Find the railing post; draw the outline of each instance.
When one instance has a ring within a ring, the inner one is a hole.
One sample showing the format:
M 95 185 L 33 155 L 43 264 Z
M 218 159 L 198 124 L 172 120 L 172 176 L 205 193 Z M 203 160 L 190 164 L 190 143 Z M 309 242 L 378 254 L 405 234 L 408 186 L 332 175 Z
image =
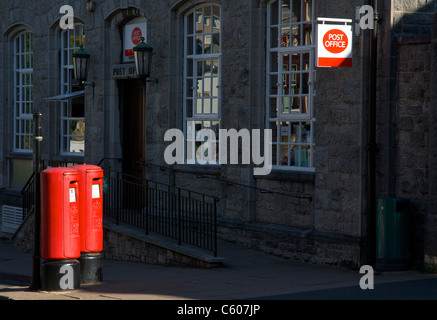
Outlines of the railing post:
M 116 191 L 116 195 L 115 199 L 116 203 L 116 224 L 119 225 L 120 206 L 120 183 L 119 174 L 120 173 L 116 172 L 116 186 L 117 184 Z
M 146 179 L 145 186 L 145 198 L 146 196 L 145 205 L 145 230 L 147 236 L 149 233 L 149 193 L 148 182 Z
M 214 256 L 217 257 L 217 199 L 214 197 L 213 217 L 214 221 L 214 243 L 213 247 L 214 251 Z
M 178 208 L 177 212 L 178 218 L 178 244 L 181 245 L 182 239 L 182 234 L 181 217 L 181 190 L 182 189 L 178 188 L 178 200 L 177 198 L 178 204 Z
M 171 217 L 173 210 L 173 206 L 171 196 L 171 189 L 170 185 L 167 185 L 167 210 L 167 214 L 164 213 L 164 234 L 168 233 L 166 234 L 169 236 L 173 235 L 172 234 L 172 231 L 171 222 L 173 219 Z
M 42 112 L 35 112 L 33 116 L 34 124 L 34 139 L 33 143 L 34 159 L 34 217 L 34 246 L 33 263 L 32 280 L 30 286 L 30 290 L 37 290 L 41 288 L 40 261 L 41 250 L 40 247 L 40 227 L 41 223 L 40 198 L 40 183 L 41 161 L 41 141 L 43 141 L 41 124 Z

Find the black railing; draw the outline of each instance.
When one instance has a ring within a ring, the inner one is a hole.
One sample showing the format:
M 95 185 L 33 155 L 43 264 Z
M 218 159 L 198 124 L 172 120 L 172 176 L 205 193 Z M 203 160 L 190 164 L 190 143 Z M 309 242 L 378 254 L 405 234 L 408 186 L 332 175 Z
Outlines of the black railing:
M 21 192 L 22 196 L 23 208 L 23 221 L 24 221 L 26 217 L 30 214 L 33 209 L 34 205 L 34 173 L 32 173 L 32 174 L 26 183 Z
M 144 229 L 146 233 L 152 232 L 178 241 L 179 245 L 185 243 L 213 252 L 217 257 L 217 198 L 185 189 L 149 180 L 142 179 L 116 172 L 105 172 L 104 201 L 104 215 L 115 220 L 117 224 L 124 223 Z
M 104 182 L 104 215 L 115 220 L 117 224 L 121 222 L 144 229 L 147 235 L 150 232 L 162 235 L 178 241 L 179 245 L 186 243 L 210 251 L 217 255 L 217 198 L 189 190 L 131 176 L 113 171 L 106 170 Z M 34 175 L 32 175 L 22 189 L 23 209 L 23 220 L 30 214 L 34 206 Z M 70 166 L 76 164 L 43 161 L 43 170 L 49 166 Z

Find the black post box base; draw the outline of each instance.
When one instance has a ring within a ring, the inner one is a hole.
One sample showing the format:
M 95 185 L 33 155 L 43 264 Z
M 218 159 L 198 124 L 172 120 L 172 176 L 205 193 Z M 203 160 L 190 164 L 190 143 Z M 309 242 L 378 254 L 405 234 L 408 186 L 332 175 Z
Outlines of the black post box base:
M 103 254 L 99 252 L 88 252 L 86 253 L 82 252 L 80 258 L 79 257 L 80 264 L 81 284 L 94 284 L 99 283 L 103 281 L 103 274 L 102 270 L 103 258 Z
M 80 264 L 78 260 L 74 259 L 75 260 L 64 260 L 46 261 L 42 263 L 41 270 L 41 289 L 44 291 L 58 291 L 75 290 L 80 288 Z

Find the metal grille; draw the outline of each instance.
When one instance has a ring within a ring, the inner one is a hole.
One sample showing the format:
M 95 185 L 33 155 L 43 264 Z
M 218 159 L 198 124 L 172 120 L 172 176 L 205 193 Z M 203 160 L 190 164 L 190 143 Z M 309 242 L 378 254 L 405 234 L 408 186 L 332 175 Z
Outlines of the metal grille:
M 14 229 L 17 229 L 21 224 L 23 220 L 22 208 L 20 207 L 16 207 L 4 205 L 2 207 L 2 226 Z
M 115 172 L 110 172 L 106 174 L 106 185 L 104 193 L 104 215 L 115 220 L 117 224 L 124 223 L 144 229 L 146 234 L 150 232 L 162 235 L 178 241 L 179 245 L 186 243 L 212 252 L 217 255 L 217 199 L 207 195 L 149 180 L 145 180 Z

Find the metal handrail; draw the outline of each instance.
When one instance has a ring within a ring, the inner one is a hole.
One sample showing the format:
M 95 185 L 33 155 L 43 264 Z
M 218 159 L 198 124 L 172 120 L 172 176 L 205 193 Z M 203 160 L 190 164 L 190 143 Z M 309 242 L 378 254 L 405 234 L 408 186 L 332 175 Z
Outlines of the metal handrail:
M 115 220 L 118 225 L 120 222 L 143 228 L 148 235 L 149 231 L 177 240 L 179 245 L 186 243 L 213 252 L 217 257 L 217 206 L 218 198 L 198 192 L 147 179 L 137 177 L 110 170 L 105 170 L 105 180 L 109 185 L 104 188 L 104 215 Z M 34 174 L 32 174 L 21 191 L 23 202 L 23 220 L 32 210 L 34 206 Z M 47 168 L 48 162 L 44 162 L 42 168 Z M 67 162 L 61 165 L 67 166 Z
M 22 207 L 23 213 L 23 222 L 33 209 L 34 207 L 34 189 L 35 173 L 33 172 L 23 187 L 21 191 L 23 208 Z M 41 160 L 42 169 L 45 169 L 50 166 L 54 167 L 55 166 L 59 166 L 66 167 L 71 164 L 72 165 L 78 164 L 80 163 L 75 163 L 59 161 L 47 160 Z
M 217 257 L 217 206 L 218 198 L 186 189 L 151 180 L 128 175 L 115 171 L 109 171 L 105 173 L 108 184 L 105 189 L 104 196 L 104 215 L 115 220 L 116 224 L 123 223 L 144 229 L 146 234 L 155 233 L 176 240 L 180 246 L 185 243 L 213 252 Z

